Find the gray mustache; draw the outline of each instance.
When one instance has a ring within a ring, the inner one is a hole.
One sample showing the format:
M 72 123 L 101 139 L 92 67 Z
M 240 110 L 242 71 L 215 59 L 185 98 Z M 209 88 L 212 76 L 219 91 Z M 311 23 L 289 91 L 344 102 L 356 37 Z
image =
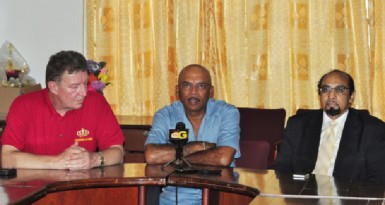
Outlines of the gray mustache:
M 195 100 L 199 102 L 200 102 L 200 99 L 193 97 L 189 98 L 188 97 L 188 101 Z

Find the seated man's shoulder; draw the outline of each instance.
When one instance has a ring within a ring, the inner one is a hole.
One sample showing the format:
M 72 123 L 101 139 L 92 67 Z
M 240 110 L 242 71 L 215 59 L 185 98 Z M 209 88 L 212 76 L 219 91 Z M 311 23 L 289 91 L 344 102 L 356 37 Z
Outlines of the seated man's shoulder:
M 44 101 L 45 97 L 44 96 L 44 92 L 47 92 L 43 90 L 40 90 L 32 92 L 26 94 L 20 95 L 14 99 L 13 104 L 27 104 L 35 106 L 36 105 Z
M 374 124 L 385 128 L 385 124 L 384 121 L 383 121 L 375 116 L 374 116 L 370 114 L 361 114 L 361 116 L 365 124 Z
M 163 117 L 170 118 L 171 116 L 180 115 L 180 113 L 184 113 L 184 109 L 183 105 L 180 101 L 176 101 L 168 105 L 166 105 L 161 108 L 160 108 L 155 112 L 154 117 L 154 118 L 158 118 Z
M 181 111 L 179 110 L 183 109 L 183 104 L 179 101 L 175 101 L 168 105 L 166 105 L 163 107 L 157 110 L 158 114 L 160 112 L 168 112 Z
M 88 91 L 87 94 L 86 98 L 85 98 L 83 106 L 88 107 L 98 107 L 104 105 L 104 106 L 109 105 L 106 99 L 103 94 L 99 93 L 95 91 Z
M 225 102 L 227 101 L 222 100 L 218 100 L 210 99 L 209 104 L 211 104 L 217 108 L 220 109 L 236 110 L 238 111 L 237 107 L 235 105 Z
M 87 98 L 88 98 L 92 100 L 96 100 L 105 99 L 104 95 L 98 92 L 94 91 L 88 91 L 87 94 Z
M 365 127 L 364 129 L 367 130 L 376 130 L 376 132 L 381 132 L 385 133 L 385 122 L 375 116 L 370 114 L 367 110 L 364 110 L 350 109 L 348 113 L 352 115 L 356 118 L 354 119 L 358 119 L 361 124 L 361 125 Z
M 210 115 L 211 114 L 221 116 L 226 118 L 231 116 L 234 117 L 238 118 L 240 117 L 240 113 L 238 109 L 235 105 L 230 104 L 222 100 L 212 100 L 211 102 L 209 101 L 208 111 Z M 235 118 L 230 118 L 233 119 Z

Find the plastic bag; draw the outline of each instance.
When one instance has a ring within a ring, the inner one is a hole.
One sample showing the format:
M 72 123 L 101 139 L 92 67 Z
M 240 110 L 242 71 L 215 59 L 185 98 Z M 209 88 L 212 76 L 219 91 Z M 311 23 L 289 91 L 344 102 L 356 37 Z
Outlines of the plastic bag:
M 32 85 L 36 84 L 36 80 L 31 77 L 27 75 L 30 71 L 29 66 L 19 51 L 15 48 L 13 44 L 7 41 L 5 41 L 0 48 L 0 86 L 15 87 L 20 87 L 28 85 Z

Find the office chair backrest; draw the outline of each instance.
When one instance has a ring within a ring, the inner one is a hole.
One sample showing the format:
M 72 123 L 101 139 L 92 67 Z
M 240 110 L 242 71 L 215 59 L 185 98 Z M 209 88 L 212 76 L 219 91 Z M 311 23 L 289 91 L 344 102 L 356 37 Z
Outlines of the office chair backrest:
M 268 160 L 270 149 L 270 145 L 267 141 L 247 140 L 241 140 L 240 143 L 241 153 L 241 157 L 236 160 L 236 167 L 255 169 L 267 169 L 268 167 Z
M 276 147 L 280 142 L 283 134 L 286 114 L 286 110 L 282 108 L 278 109 L 270 109 L 248 108 L 243 108 L 239 107 L 238 109 L 240 113 L 240 129 L 241 127 L 240 136 L 240 141 L 248 140 L 255 141 L 267 141 L 270 146 L 268 161 L 269 168 L 274 162 L 276 154 Z M 242 147 L 241 149 L 241 153 L 244 158 L 245 156 L 242 152 Z

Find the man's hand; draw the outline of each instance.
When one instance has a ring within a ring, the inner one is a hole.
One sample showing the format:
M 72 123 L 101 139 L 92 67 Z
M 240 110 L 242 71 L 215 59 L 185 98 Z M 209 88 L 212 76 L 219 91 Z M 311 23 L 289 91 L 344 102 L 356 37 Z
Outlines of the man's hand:
M 62 162 L 64 159 L 65 167 L 66 168 L 71 170 L 88 169 L 89 169 L 98 165 L 99 161 L 99 155 L 90 152 L 84 148 L 79 146 L 75 144 L 65 150 L 60 156 L 60 160 L 58 161 Z
M 39 155 L 23 152 L 14 147 L 10 145 L 3 145 L 1 157 L 2 157 L 2 164 L 3 168 L 42 169 L 66 169 L 73 170 L 88 169 L 100 166 L 100 158 L 98 154 L 94 152 L 89 152 L 84 148 L 74 144 L 66 149 L 61 153 L 57 155 Z M 122 145 L 114 145 L 104 150 L 103 149 L 103 153 L 105 161 L 104 166 L 118 164 L 123 162 L 124 151 Z

